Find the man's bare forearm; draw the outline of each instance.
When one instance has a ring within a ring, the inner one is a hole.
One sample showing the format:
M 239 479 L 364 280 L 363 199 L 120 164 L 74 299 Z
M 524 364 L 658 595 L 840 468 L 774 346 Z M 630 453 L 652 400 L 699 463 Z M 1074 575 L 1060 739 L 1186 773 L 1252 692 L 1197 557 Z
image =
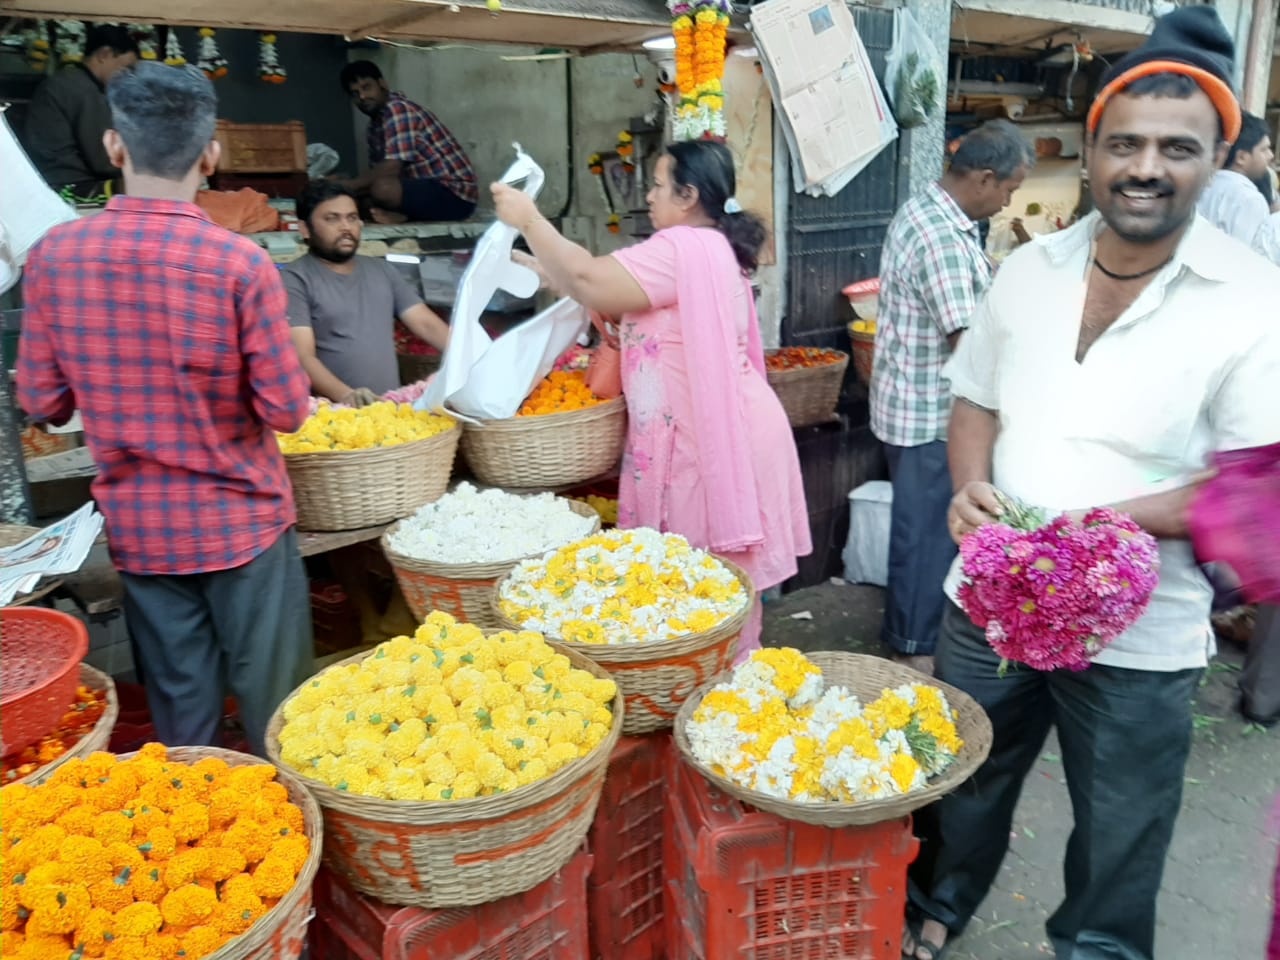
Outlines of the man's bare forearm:
M 948 432 L 948 461 L 954 491 L 959 491 L 966 483 L 973 482 L 989 483 L 991 479 L 991 467 L 994 444 L 999 432 L 999 420 L 996 413 L 958 397 L 954 402 Z

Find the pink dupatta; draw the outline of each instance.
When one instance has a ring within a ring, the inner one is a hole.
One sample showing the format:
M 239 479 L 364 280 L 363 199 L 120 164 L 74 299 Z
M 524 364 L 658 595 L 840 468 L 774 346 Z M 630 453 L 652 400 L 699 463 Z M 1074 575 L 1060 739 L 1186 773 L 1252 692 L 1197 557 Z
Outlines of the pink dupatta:
M 683 342 L 693 411 L 692 434 L 695 440 L 703 487 L 714 501 L 707 505 L 709 548 L 718 553 L 737 553 L 762 544 L 764 539 L 747 427 L 743 416 L 722 416 L 724 399 L 739 395 L 738 343 L 733 317 L 734 291 L 726 279 L 725 258 L 734 256 L 726 238 L 719 231 L 677 226 L 664 231 L 678 252 L 676 312 Z M 763 352 L 753 298 L 748 287 L 749 319 L 747 337 L 747 359 L 763 377 L 765 373 Z M 746 285 L 734 266 L 733 276 Z
M 1280 443 L 1269 446 L 1218 453 L 1212 459 L 1217 473 L 1202 487 L 1192 504 L 1189 519 L 1191 539 L 1199 560 L 1226 563 L 1240 579 L 1242 592 L 1249 602 L 1280 603 Z

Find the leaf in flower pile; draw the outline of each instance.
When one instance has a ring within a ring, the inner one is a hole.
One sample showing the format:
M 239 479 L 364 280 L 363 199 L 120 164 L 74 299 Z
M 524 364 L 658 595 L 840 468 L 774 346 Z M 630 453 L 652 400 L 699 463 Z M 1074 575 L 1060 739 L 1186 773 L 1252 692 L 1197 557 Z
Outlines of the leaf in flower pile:
M 1044 526 L 1048 521 L 1045 512 L 996 489 L 995 496 L 1001 507 L 1001 513 L 999 521 L 1017 530 L 1029 532 Z

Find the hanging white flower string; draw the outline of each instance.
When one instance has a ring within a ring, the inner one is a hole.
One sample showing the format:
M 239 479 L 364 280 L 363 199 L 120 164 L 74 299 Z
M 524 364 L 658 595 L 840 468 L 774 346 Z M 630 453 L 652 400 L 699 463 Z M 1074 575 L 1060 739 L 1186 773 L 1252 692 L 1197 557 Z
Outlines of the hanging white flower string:
M 181 66 L 186 64 L 187 62 L 175 30 L 170 29 L 166 40 L 165 49 L 165 64 L 172 66 Z
M 266 82 L 278 84 L 284 83 L 287 78 L 287 71 L 280 65 L 276 48 L 277 36 L 273 33 L 262 33 L 260 37 L 260 49 L 259 72 L 260 78 Z
M 44 20 L 34 21 L 34 26 L 23 32 L 23 42 L 25 55 L 28 63 L 33 69 L 39 72 L 44 72 L 48 64 L 50 49 L 48 34 L 49 20 Z
M 79 62 L 83 60 L 84 53 L 83 49 L 86 32 L 84 22 L 76 20 L 56 20 L 56 49 L 62 63 L 66 64 Z
M 199 54 L 197 66 L 208 77 L 212 80 L 216 80 L 228 75 L 228 62 L 221 54 L 216 41 L 216 31 L 209 27 L 204 27 L 199 30 L 200 41 Z
M 134 29 L 133 35 L 139 47 L 139 57 L 143 60 L 154 61 L 158 59 L 156 30 L 153 25 L 143 24 L 137 24 Z

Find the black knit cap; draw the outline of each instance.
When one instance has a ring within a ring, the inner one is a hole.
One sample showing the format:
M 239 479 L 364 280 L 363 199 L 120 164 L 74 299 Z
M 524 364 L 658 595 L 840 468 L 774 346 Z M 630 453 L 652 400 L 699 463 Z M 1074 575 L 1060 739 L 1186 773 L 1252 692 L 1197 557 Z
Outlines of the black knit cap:
M 1232 87 L 1235 52 L 1234 42 L 1214 7 L 1206 5 L 1180 7 L 1156 20 L 1152 33 L 1143 44 L 1114 63 L 1103 76 L 1102 86 L 1089 113 L 1088 129 L 1095 130 L 1106 102 L 1139 77 L 1161 72 L 1184 73 L 1196 80 L 1213 102 L 1221 116 L 1228 141 L 1233 141 L 1240 130 L 1240 109 Z

